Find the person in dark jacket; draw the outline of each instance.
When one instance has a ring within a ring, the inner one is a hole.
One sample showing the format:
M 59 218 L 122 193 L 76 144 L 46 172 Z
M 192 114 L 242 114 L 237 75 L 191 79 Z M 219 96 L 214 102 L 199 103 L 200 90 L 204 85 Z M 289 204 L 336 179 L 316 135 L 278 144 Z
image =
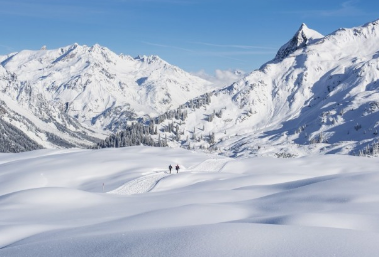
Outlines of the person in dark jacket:
M 177 174 L 180 168 L 178 164 L 177 164 L 175 168 L 177 172 Z
M 171 175 L 172 166 L 170 163 L 169 168 L 170 173 Z

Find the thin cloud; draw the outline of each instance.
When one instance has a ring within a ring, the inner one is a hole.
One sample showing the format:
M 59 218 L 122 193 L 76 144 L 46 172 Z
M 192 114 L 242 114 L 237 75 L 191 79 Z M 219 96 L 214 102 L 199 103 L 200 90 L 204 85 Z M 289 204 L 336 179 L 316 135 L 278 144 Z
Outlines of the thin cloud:
M 182 0 L 116 0 L 117 2 L 124 3 L 137 3 L 146 2 L 151 3 L 168 4 L 172 4 L 179 5 L 186 4 L 184 5 L 193 4 L 197 3 L 196 1 Z
M 325 10 L 327 9 L 321 10 L 308 10 L 289 12 L 284 12 L 282 13 L 298 14 L 302 15 L 304 17 L 312 17 L 316 16 L 329 17 L 349 17 L 367 15 L 368 13 L 364 11 L 356 5 L 361 1 L 357 0 L 351 0 L 349 1 L 344 2 L 339 6 L 341 7 L 337 9 Z
M 215 53 L 211 53 L 213 54 L 207 54 L 205 55 L 212 56 L 213 56 L 221 58 L 230 60 L 237 61 L 241 63 L 249 63 L 245 60 L 244 60 L 236 58 L 221 54 Z
M 13 48 L 9 46 L 5 45 L 1 45 L 0 43 L 0 48 L 2 48 L 6 50 L 7 51 L 13 51 Z
M 207 51 L 209 52 L 202 52 L 209 55 L 217 55 L 228 56 L 245 55 L 259 55 L 274 54 L 277 52 L 273 51 L 233 51 L 213 52 Z
M 277 48 L 269 47 L 258 46 L 242 45 L 227 45 L 217 44 L 201 42 L 193 42 L 193 44 L 195 44 L 207 46 L 223 48 L 229 48 L 246 49 L 263 49 L 270 50 L 274 50 Z
M 144 41 L 140 42 L 147 45 L 155 46 L 157 47 L 168 48 L 172 49 L 181 50 L 187 52 L 195 53 L 196 51 L 180 47 L 176 47 L 176 46 L 160 44 L 154 43 Z
M 348 1 L 341 4 L 341 8 L 334 10 L 332 10 L 320 11 L 320 15 L 323 16 L 357 16 L 365 14 L 365 12 L 364 12 L 356 6 L 354 5 L 360 2 L 356 0 L 350 0 L 352 1 Z
M 198 53 L 199 55 L 210 56 L 226 59 L 240 62 L 241 63 L 250 63 L 250 60 L 245 60 L 237 58 L 235 57 L 239 56 L 256 55 L 269 55 L 276 54 L 276 52 L 255 51 L 241 51 L 221 52 L 211 52 L 207 51 L 209 52 L 200 52 Z
M 203 56 L 209 56 L 221 58 L 240 62 L 241 63 L 247 63 L 247 60 L 245 60 L 238 58 L 238 56 L 257 55 L 269 55 L 276 54 L 276 51 L 206 51 L 189 49 L 170 45 L 161 44 L 143 41 L 141 43 L 148 45 L 164 48 L 166 48 L 183 51 L 189 53 L 196 55 Z
M 149 45 L 158 47 L 167 48 L 185 51 L 188 52 L 201 55 L 216 56 L 229 56 L 248 55 L 263 55 L 276 53 L 276 51 L 206 51 L 196 50 L 185 48 L 169 45 L 154 43 L 143 41 L 141 43 Z

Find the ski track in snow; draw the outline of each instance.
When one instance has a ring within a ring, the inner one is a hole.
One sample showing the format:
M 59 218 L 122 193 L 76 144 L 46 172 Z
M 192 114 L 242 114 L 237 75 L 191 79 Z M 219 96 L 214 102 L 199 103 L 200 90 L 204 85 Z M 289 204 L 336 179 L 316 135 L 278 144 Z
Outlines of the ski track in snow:
M 226 163 L 230 161 L 230 159 L 208 159 L 190 169 L 190 171 L 194 171 L 196 172 L 200 171 L 207 172 L 220 172 L 222 169 L 226 164 Z
M 107 192 L 108 193 L 112 194 L 125 195 L 129 195 L 145 193 L 151 191 L 160 180 L 169 175 L 165 173 L 157 173 L 159 174 L 155 174 L 143 176 L 126 183 L 120 187 L 114 190 Z
M 159 181 L 165 177 L 171 175 L 161 172 L 159 173 L 151 174 L 137 178 L 128 182 L 116 189 L 108 192 L 106 192 L 110 194 L 127 195 L 140 194 L 149 192 L 157 185 Z M 184 171 L 195 172 L 220 172 L 227 162 L 231 160 L 227 159 L 208 159 L 193 167 Z M 175 173 L 173 169 L 173 175 Z

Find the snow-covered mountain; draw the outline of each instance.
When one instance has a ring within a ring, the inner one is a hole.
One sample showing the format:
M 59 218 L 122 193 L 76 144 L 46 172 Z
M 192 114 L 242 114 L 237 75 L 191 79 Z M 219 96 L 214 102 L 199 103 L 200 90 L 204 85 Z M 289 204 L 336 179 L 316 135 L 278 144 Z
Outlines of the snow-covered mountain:
M 117 55 L 108 49 L 97 45 L 91 47 L 74 44 L 60 49 L 49 50 L 31 51 L 26 50 L 9 56 L 2 61 L 2 66 L 11 73 L 16 75 L 19 81 L 24 82 L 31 86 L 36 93 L 42 95 L 47 101 L 60 103 L 65 105 L 66 112 L 71 116 L 76 117 L 78 121 L 92 127 L 101 129 L 112 126 L 112 120 L 117 117 L 120 122 L 121 116 L 128 117 L 137 114 L 138 116 L 159 114 L 207 91 L 210 83 L 169 64 L 156 56 L 140 56 L 136 58 L 122 55 Z M 19 92 L 20 89 L 7 93 L 15 98 Z
M 8 121 L 12 120 L 12 112 L 15 108 L 30 109 L 31 114 L 44 121 L 39 125 L 55 124 L 54 129 L 63 132 L 59 137 L 64 139 L 66 127 L 79 141 L 73 145 L 83 144 L 83 134 L 91 143 L 96 129 L 120 131 L 130 119 L 145 124 L 154 121 L 145 132 L 139 133 L 140 127 L 133 127 L 128 134 L 138 133 L 142 141 L 163 140 L 162 145 L 200 149 L 212 149 L 229 156 L 265 155 L 282 157 L 301 156 L 316 152 L 327 153 L 357 154 L 364 149 L 375 144 L 378 134 L 379 86 L 379 20 L 358 27 L 338 30 L 326 36 L 322 35 L 303 24 L 291 39 L 280 48 L 275 58 L 231 85 L 224 88 L 210 91 L 210 83 L 172 66 L 155 56 L 132 57 L 114 54 L 106 48 L 96 45 L 92 47 L 74 45 L 55 50 L 25 51 L 0 58 L 1 85 L 2 97 L 8 108 Z M 123 142 L 143 142 L 118 135 L 101 145 L 122 146 Z M 86 131 L 89 126 L 93 131 Z
M 47 144 L 46 137 L 36 135 L 36 131 L 42 127 L 49 127 L 42 129 L 62 138 L 58 131 L 70 134 L 66 140 L 73 141 L 73 136 L 79 138 L 79 142 L 72 145 L 76 146 L 92 144 L 94 140 L 86 143 L 87 139 L 73 134 L 93 134 L 92 136 L 103 138 L 103 135 L 86 130 L 85 127 L 97 131 L 109 130 L 114 131 L 123 128 L 128 120 L 136 120 L 144 116 L 157 115 L 171 108 L 175 108 L 192 98 L 210 90 L 210 82 L 185 72 L 177 67 L 171 65 L 156 56 L 140 56 L 133 58 L 129 56 L 117 55 L 108 49 L 97 45 L 91 47 L 74 44 L 69 46 L 51 50 L 42 49 L 38 51 L 32 51 L 26 50 L 0 57 L 0 79 L 1 100 L 7 103 L 8 115 L 5 119 L 17 126 L 23 127 L 23 130 L 37 142 L 45 147 L 54 147 L 55 143 Z M 21 117 L 16 124 L 12 118 L 18 115 L 29 119 L 33 116 L 38 122 L 32 122 L 28 125 Z M 67 146 L 72 144 L 68 142 Z
M 324 37 L 323 35 L 314 30 L 310 29 L 303 23 L 300 28 L 291 40 L 284 45 L 280 48 L 276 55 L 275 60 L 282 60 L 297 50 L 315 42 L 316 40 Z
M 349 29 L 340 29 L 329 35 L 324 36 L 308 28 L 303 24 L 290 41 L 280 48 L 275 58 L 244 78 L 221 90 L 215 90 L 207 101 L 198 100 L 206 104 L 187 105 L 188 116 L 185 121 L 169 120 L 161 125 L 163 131 L 169 125 L 175 128 L 178 124 L 180 137 L 179 141 L 172 140 L 171 144 L 199 148 L 206 148 L 210 147 L 230 156 L 270 155 L 283 157 L 300 156 L 315 152 L 330 153 L 358 154 L 365 147 L 376 142 L 378 136 L 379 114 L 379 20 L 362 26 Z M 168 137 L 174 139 L 178 136 L 169 134 Z

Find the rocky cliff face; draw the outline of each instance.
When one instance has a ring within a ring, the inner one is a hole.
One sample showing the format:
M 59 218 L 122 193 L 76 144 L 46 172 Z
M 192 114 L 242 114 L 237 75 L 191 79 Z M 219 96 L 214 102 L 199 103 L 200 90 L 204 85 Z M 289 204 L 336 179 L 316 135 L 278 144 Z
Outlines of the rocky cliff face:
M 276 55 L 275 60 L 279 60 L 278 61 L 282 60 L 297 50 L 306 46 L 306 45 L 314 43 L 316 40 L 324 37 L 323 35 L 314 30 L 310 29 L 303 23 L 299 29 L 295 34 L 292 39 L 280 48 Z

